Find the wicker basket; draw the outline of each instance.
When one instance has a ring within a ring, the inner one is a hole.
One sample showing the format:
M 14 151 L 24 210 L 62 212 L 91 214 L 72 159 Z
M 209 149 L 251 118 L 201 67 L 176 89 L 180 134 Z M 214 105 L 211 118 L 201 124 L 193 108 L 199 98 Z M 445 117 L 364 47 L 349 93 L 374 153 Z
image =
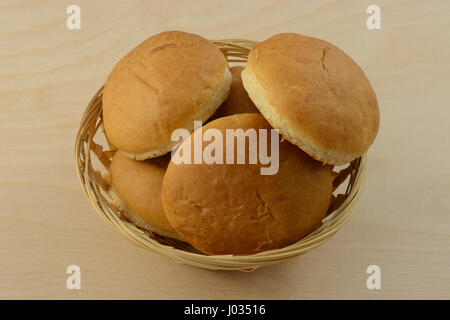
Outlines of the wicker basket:
M 302 254 L 326 242 L 333 234 L 337 232 L 352 215 L 356 208 L 364 185 L 366 162 L 366 155 L 353 161 L 346 168 L 335 168 L 334 190 L 334 199 L 320 228 L 299 241 L 285 248 L 267 251 L 252 255 L 243 256 L 221 255 L 206 255 L 200 252 L 187 243 L 166 237 L 141 229 L 130 222 L 115 208 L 106 192 L 108 188 L 108 183 L 105 177 L 114 150 L 111 150 L 103 133 L 102 118 L 102 100 L 103 88 L 101 88 L 90 102 L 82 118 L 76 139 L 75 152 L 76 167 L 81 184 L 85 194 L 100 216 L 124 236 L 145 248 L 150 249 L 170 258 L 177 262 L 212 270 L 233 270 L 250 271 L 263 266 L 281 262 Z M 245 64 L 248 53 L 255 42 L 241 39 L 226 39 L 212 42 L 221 49 L 230 64 Z

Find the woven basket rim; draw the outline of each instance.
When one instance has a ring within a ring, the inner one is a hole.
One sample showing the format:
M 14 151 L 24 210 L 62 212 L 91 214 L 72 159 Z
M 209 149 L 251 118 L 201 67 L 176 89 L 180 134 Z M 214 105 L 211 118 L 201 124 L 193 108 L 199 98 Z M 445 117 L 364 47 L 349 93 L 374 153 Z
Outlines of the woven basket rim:
M 109 163 L 102 146 L 93 141 L 102 125 L 102 113 L 101 102 L 103 91 L 103 85 L 93 97 L 89 103 L 82 117 L 75 141 L 75 164 L 82 189 L 85 195 L 100 217 L 123 236 L 143 247 L 157 252 L 177 262 L 212 270 L 234 270 L 249 271 L 263 266 L 281 262 L 302 254 L 324 243 L 342 227 L 353 214 L 357 206 L 364 186 L 367 158 L 366 154 L 351 162 L 349 180 L 344 201 L 337 208 L 324 219 L 321 227 L 295 243 L 284 248 L 265 251 L 250 255 L 207 255 L 180 248 L 175 248 L 172 242 L 166 243 L 151 236 L 157 236 L 148 231 L 142 230 L 123 218 L 112 205 L 111 200 L 102 195 L 102 182 L 99 178 L 98 171 L 94 169 L 91 156 L 95 156 L 105 167 Z M 243 39 L 224 39 L 220 40 L 211 40 L 224 54 L 230 63 L 245 63 L 248 52 L 256 42 Z

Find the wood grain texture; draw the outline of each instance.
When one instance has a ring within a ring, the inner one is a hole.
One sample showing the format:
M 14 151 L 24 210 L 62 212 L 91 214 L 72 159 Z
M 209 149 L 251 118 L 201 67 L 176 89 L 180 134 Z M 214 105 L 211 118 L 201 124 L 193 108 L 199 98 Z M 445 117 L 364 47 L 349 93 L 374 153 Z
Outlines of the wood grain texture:
M 0 298 L 134 298 L 138 299 L 223 298 L 245 299 L 424 298 L 450 298 L 450 147 L 449 143 L 450 41 L 450 1 L 222 1 L 76 1 L 81 8 L 82 30 L 67 30 L 66 25 L 66 8 L 72 1 L 31 1 L 7 0 L 0 3 L 0 251 Z M 381 114 L 381 127 L 377 140 L 370 150 L 366 185 L 358 211 L 338 234 L 323 246 L 289 262 L 264 268 L 251 273 L 233 272 L 212 272 L 176 264 L 156 254 L 143 250 L 121 237 L 99 218 L 82 193 L 76 174 L 73 157 L 73 145 L 81 114 L 92 96 L 103 83 L 115 62 L 137 44 L 151 35 L 168 29 L 179 29 L 200 34 L 211 39 L 234 37 L 261 40 L 279 32 L 296 32 L 325 39 L 337 45 L 352 56 L 364 69 L 378 96 Z M 366 28 L 366 9 L 369 4 L 378 4 L 382 11 L 382 30 L 370 31 Z M 66 266 L 78 264 L 82 271 L 82 290 L 66 290 Z M 380 265 L 382 273 L 382 290 L 366 289 L 366 267 L 372 264 Z

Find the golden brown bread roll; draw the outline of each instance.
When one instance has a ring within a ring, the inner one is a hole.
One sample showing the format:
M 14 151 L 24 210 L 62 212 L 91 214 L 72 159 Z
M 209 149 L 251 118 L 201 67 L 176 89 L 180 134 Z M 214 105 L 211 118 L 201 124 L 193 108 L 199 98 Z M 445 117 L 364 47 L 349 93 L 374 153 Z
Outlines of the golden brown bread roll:
M 162 155 L 172 150 L 177 142 L 171 141 L 171 134 L 175 129 L 185 128 L 192 132 L 194 120 L 204 121 L 212 115 L 229 94 L 231 78 L 225 57 L 217 47 L 209 41 L 197 35 L 176 31 L 171 31 L 158 34 L 144 41 L 118 62 L 106 81 L 103 97 L 103 120 L 106 134 L 111 143 L 131 158 L 141 160 Z
M 366 152 L 376 137 L 379 125 L 379 113 L 376 95 L 361 68 L 347 55 L 337 47 L 325 41 L 296 34 L 278 34 L 254 46 L 249 55 L 247 65 L 242 74 L 243 84 L 252 100 L 269 123 L 275 128 L 288 140 L 316 159 L 328 164 L 342 164 L 350 161 Z
M 251 254 L 266 250 L 284 247 L 298 241 L 319 226 L 326 213 L 332 195 L 332 179 L 330 167 L 311 158 L 297 147 L 285 140 L 279 143 L 279 171 L 273 175 L 261 175 L 260 169 L 263 165 L 259 162 L 255 164 L 222 164 L 175 164 L 172 159 L 165 174 L 162 190 L 163 208 L 170 223 L 184 239 L 203 252 L 210 254 L 229 254 L 240 255 Z M 204 133 L 209 129 L 214 128 L 220 130 L 225 138 L 225 130 L 242 128 L 244 131 L 250 128 L 257 130 L 259 136 L 259 129 L 272 129 L 266 120 L 259 114 L 251 114 L 247 113 L 216 119 L 202 128 Z M 188 148 L 190 143 L 193 150 L 193 139 L 184 141 L 179 150 Z M 203 142 L 203 150 L 209 145 Z M 226 159 L 225 142 L 223 152 Z M 247 142 L 246 149 L 247 154 L 249 147 Z M 271 139 L 268 133 L 267 140 Z
M 109 192 L 115 206 L 131 221 L 138 226 L 156 233 L 178 239 L 182 239 L 169 223 L 162 208 L 161 195 L 161 190 L 163 178 L 168 164 L 170 160 L 169 156 L 155 158 L 144 161 L 136 161 L 129 158 L 119 151 L 114 154 L 109 168 L 111 180 Z
M 228 97 L 222 104 L 211 119 L 215 119 L 231 115 L 243 113 L 259 113 L 259 111 L 249 97 L 248 94 L 244 88 L 242 82 L 241 73 L 244 67 L 240 66 L 235 66 L 230 68 L 232 79 L 230 93 Z

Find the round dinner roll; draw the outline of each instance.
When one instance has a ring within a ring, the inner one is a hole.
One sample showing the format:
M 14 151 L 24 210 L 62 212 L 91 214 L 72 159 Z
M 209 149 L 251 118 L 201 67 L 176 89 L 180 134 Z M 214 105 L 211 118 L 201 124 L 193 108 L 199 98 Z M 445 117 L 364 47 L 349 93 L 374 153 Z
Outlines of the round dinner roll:
M 161 195 L 161 190 L 163 178 L 168 164 L 170 160 L 169 156 L 155 158 L 144 161 L 135 161 L 126 156 L 122 152 L 118 151 L 114 154 L 109 168 L 111 183 L 108 193 L 110 194 L 114 204 L 124 215 L 128 219 L 138 226 L 161 235 L 183 240 L 180 236 L 169 223 L 162 208 Z
M 288 140 L 299 147 L 314 158 L 328 164 L 340 165 L 349 162 L 365 153 L 376 137 L 379 125 L 379 113 L 376 95 L 363 71 L 350 57 L 337 47 L 325 41 L 296 34 L 278 34 L 254 46 L 249 53 L 247 65 L 242 74 L 243 84 L 249 95 L 267 121 Z
M 194 120 L 203 121 L 211 117 L 228 95 L 231 83 L 231 75 L 224 55 L 214 44 L 198 35 L 177 31 L 169 31 L 150 37 L 135 48 L 115 65 L 105 84 L 103 96 L 103 118 L 105 130 L 109 140 L 119 149 L 132 159 L 141 160 L 160 156 L 170 151 L 178 142 L 171 142 L 171 133 L 178 128 L 184 128 L 192 132 L 194 127 Z
M 332 183 L 331 168 L 313 159 L 297 147 L 285 140 L 281 141 L 277 131 L 273 130 L 279 146 L 278 172 L 271 175 L 261 175 L 260 169 L 271 164 L 262 165 L 259 159 L 256 164 L 249 164 L 249 137 L 245 145 L 246 159 L 245 164 L 216 163 L 208 164 L 204 162 L 199 164 L 175 163 L 174 156 L 190 149 L 193 153 L 195 144 L 193 138 L 197 131 L 184 141 L 172 157 L 164 178 L 162 190 L 163 208 L 170 223 L 184 239 L 201 251 L 208 254 L 227 254 L 240 255 L 253 254 L 261 251 L 285 247 L 296 242 L 320 226 L 329 206 L 332 193 Z M 237 136 L 243 137 L 249 129 L 255 129 L 258 141 L 262 129 L 270 130 L 272 128 L 261 115 L 246 113 L 217 119 L 202 127 L 203 134 L 209 129 L 217 129 L 225 138 L 227 129 L 243 129 Z M 276 157 L 270 144 L 272 131 L 268 131 L 267 139 L 261 138 L 262 144 L 257 145 L 258 151 L 263 144 L 268 143 L 269 154 L 274 162 Z M 226 144 L 232 147 L 232 140 L 224 140 L 222 157 L 226 160 L 227 150 Z M 203 142 L 202 151 L 208 148 L 210 142 Z M 233 153 L 235 160 L 238 150 L 235 143 Z
M 240 66 L 234 66 L 230 68 L 232 79 L 230 93 L 228 97 L 222 104 L 213 116 L 212 119 L 216 119 L 218 118 L 236 114 L 245 113 L 259 113 L 259 111 L 249 97 L 248 94 L 244 88 L 242 82 L 241 73 L 244 67 Z

